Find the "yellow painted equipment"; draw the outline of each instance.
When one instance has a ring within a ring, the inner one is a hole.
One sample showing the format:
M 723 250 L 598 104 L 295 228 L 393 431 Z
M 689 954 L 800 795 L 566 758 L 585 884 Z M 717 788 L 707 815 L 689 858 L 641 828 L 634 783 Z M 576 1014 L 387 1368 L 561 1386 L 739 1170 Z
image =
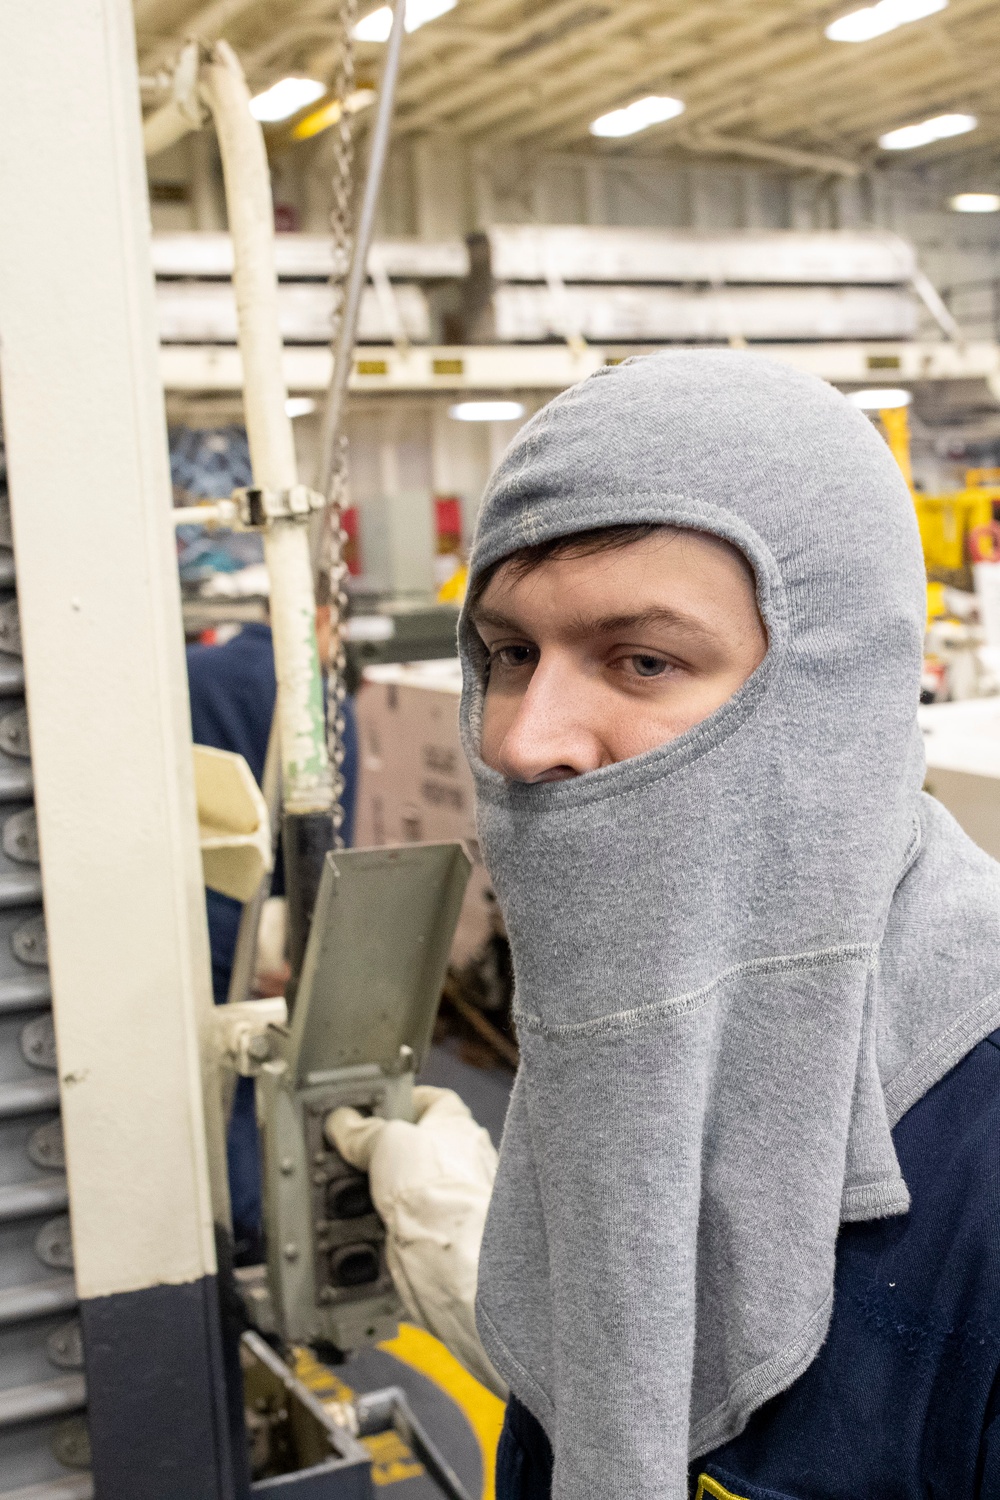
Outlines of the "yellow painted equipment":
M 969 563 L 968 537 L 974 528 L 990 524 L 993 518 L 992 499 L 1000 500 L 1000 487 L 973 487 L 946 494 L 931 496 L 915 492 L 914 501 L 928 575 L 945 582 L 958 581 L 951 578 L 941 578 L 942 573 L 953 575 L 965 569 Z
M 880 410 L 879 417 L 887 442 L 905 477 L 913 495 L 927 572 L 930 580 L 969 588 L 971 582 L 968 572 L 970 561 L 969 536 L 977 527 L 989 527 L 993 521 L 993 504 L 1000 501 L 1000 469 L 971 469 L 966 472 L 964 489 L 940 495 L 929 495 L 913 490 L 908 415 L 907 407 Z
M 909 486 L 913 489 L 908 411 L 906 406 L 879 410 L 879 418 L 888 444 Z

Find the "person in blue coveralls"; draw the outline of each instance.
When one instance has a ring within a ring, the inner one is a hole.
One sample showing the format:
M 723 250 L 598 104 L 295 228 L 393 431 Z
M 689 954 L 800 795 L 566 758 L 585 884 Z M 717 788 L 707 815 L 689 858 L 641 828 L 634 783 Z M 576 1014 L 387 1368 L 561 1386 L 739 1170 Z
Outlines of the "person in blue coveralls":
M 477 832 L 511 941 L 520 1060 L 499 1157 L 453 1094 L 418 1088 L 414 1123 L 333 1112 L 326 1134 L 369 1181 L 387 1228 L 389 1264 L 408 1310 L 508 1402 L 495 1475 L 499 1500 L 1000 1500 L 1000 869 L 926 791 L 918 706 L 926 620 L 925 575 L 911 496 L 880 434 L 858 410 L 826 383 L 748 351 L 680 350 L 607 366 L 542 409 L 511 443 L 482 501 L 461 628 L 463 738 L 477 788 Z
M 261 783 L 276 695 L 275 669 L 271 632 L 268 624 L 248 623 L 225 645 L 194 644 L 187 649 L 187 660 L 193 741 L 243 755 L 257 781 Z M 238 1079 L 227 1136 L 227 1154 L 236 1265 L 257 1264 L 263 1257 L 261 1168 L 252 1078 Z M 214 1003 L 226 1003 L 242 905 L 218 892 L 206 890 Z M 345 699 L 344 821 L 343 832 L 346 844 L 352 844 L 357 790 L 357 733 L 353 702 Z M 317 608 L 317 633 L 322 661 L 326 660 L 329 641 L 329 606 L 322 604 Z M 285 894 L 280 845 L 270 887 L 272 896 Z M 281 993 L 280 975 L 275 976 L 276 993 Z

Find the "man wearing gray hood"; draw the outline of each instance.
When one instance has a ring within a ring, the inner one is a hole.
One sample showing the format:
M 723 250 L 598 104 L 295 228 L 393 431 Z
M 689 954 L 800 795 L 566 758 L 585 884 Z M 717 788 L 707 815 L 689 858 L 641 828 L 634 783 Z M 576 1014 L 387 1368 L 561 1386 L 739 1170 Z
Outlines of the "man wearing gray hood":
M 482 1376 L 512 1393 L 497 1467 L 501 1500 L 996 1500 L 1000 1495 L 1000 1033 L 1000 870 L 921 789 L 924 761 L 916 714 L 925 619 L 924 574 L 911 498 L 887 448 L 864 417 L 826 384 L 749 353 L 682 351 L 611 366 L 551 402 L 520 432 L 492 478 L 480 515 L 461 627 L 463 742 L 476 780 L 480 840 L 510 935 L 521 1055 L 479 1258 L 475 1338 L 470 1289 L 492 1174 L 471 1121 L 441 1134 L 442 1100 L 425 1097 L 415 1126 L 336 1114 L 328 1127 L 343 1153 L 369 1171 L 408 1306 Z M 436 1129 L 432 1170 L 414 1167 Z

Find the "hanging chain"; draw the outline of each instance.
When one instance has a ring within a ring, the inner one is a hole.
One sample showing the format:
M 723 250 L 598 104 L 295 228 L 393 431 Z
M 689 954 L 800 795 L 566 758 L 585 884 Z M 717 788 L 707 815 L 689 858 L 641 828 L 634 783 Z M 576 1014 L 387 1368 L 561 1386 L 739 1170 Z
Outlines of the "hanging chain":
M 328 582 L 330 614 L 330 652 L 327 669 L 327 723 L 328 747 L 334 781 L 334 847 L 343 848 L 345 735 L 346 659 L 343 629 L 348 603 L 345 585 L 348 569 L 343 556 L 347 535 L 343 528 L 343 514 L 348 498 L 347 438 L 339 435 L 325 521 L 325 568 Z M 335 347 L 339 331 L 352 246 L 353 168 L 353 115 L 346 105 L 355 90 L 353 31 L 357 17 L 357 0 L 340 0 L 337 58 L 333 87 L 342 109 L 334 136 L 331 219 L 333 258 L 332 286 L 333 300 L 331 347 Z
M 335 847 L 344 848 L 342 828 L 344 817 L 343 796 L 345 785 L 343 768 L 345 757 L 346 654 L 343 627 L 347 615 L 348 601 L 345 586 L 348 568 L 344 558 L 344 547 L 348 539 L 342 520 L 346 497 L 347 464 L 346 460 L 347 438 L 341 434 L 337 447 L 337 461 L 331 489 L 331 498 L 326 517 L 326 569 L 329 581 L 330 631 L 330 652 L 327 670 L 327 737 L 329 757 L 333 773 Z
M 333 82 L 334 93 L 341 106 L 341 113 L 334 132 L 331 221 L 334 269 L 333 274 L 334 302 L 331 341 L 336 344 L 343 307 L 343 300 L 350 259 L 353 221 L 353 114 L 347 105 L 355 92 L 354 42 L 353 33 L 357 18 L 357 0 L 341 0 L 338 16 L 337 59 Z

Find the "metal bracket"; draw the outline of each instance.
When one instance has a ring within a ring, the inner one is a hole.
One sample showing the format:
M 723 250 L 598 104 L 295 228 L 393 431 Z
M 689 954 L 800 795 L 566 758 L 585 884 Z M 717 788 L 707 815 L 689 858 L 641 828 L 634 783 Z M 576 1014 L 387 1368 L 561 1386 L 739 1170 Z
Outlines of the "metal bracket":
M 199 76 L 205 48 L 196 38 L 191 38 L 181 49 L 169 78 L 169 97 L 143 123 L 144 148 L 146 156 L 153 156 L 166 149 L 192 131 L 200 130 L 209 120 L 209 111 L 201 97 Z
M 210 120 L 210 111 L 200 96 L 199 75 L 205 48 L 195 37 L 185 43 L 177 58 L 173 73 L 171 91 L 173 100 L 179 112 L 193 129 L 201 129 Z
M 220 1063 L 243 1076 L 256 1076 L 273 1054 L 272 1046 L 275 1028 L 285 1029 L 287 1025 L 287 1006 L 283 996 L 239 1002 L 216 1007 L 211 1016 L 212 1040 L 215 1053 Z
M 468 1492 L 416 1416 L 403 1389 L 399 1387 L 389 1387 L 372 1392 L 357 1395 L 353 1410 L 353 1425 L 359 1436 L 366 1436 L 394 1430 L 420 1460 L 440 1491 L 449 1500 L 470 1500 Z
M 276 521 L 307 520 L 312 513 L 324 510 L 327 502 L 324 495 L 303 484 L 298 484 L 286 489 L 274 489 L 253 486 L 234 490 L 232 498 L 236 505 L 241 525 L 249 529 L 263 529 Z

